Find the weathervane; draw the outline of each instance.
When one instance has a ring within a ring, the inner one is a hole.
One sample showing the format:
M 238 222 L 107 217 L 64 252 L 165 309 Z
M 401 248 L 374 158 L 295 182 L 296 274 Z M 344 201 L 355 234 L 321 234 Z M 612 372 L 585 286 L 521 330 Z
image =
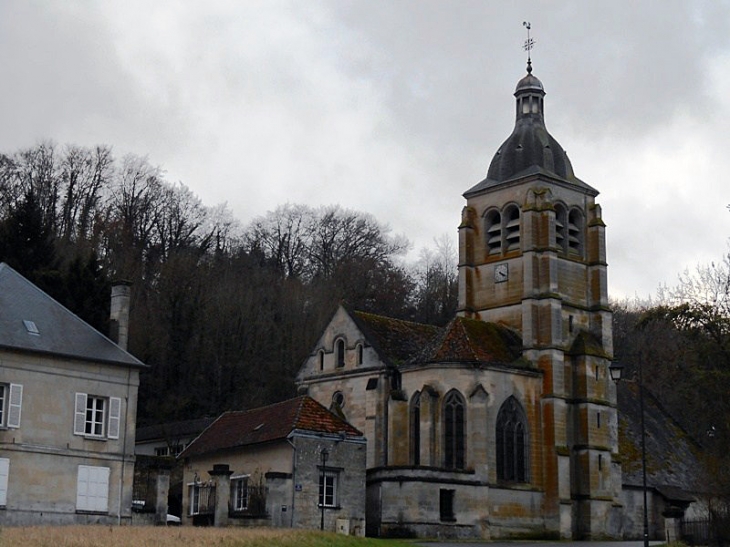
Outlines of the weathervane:
M 528 54 L 527 65 L 527 72 L 531 73 L 532 69 L 531 64 L 531 55 L 530 53 L 534 46 L 534 39 L 530 38 L 531 23 L 527 21 L 523 21 L 523 25 L 527 30 L 527 39 L 524 43 L 523 48 Z

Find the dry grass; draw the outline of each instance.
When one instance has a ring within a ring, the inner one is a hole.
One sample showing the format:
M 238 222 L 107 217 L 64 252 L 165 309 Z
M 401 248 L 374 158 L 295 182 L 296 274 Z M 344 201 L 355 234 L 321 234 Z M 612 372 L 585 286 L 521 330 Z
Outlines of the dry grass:
M 403 542 L 357 538 L 329 533 L 308 531 L 283 530 L 264 528 L 217 528 L 128 526 L 120 527 L 98 526 L 40 526 L 36 527 L 10 527 L 0 528 L 0 546 L 5 547 L 128 547 L 180 547 L 203 546 L 238 547 L 374 547 L 400 547 L 407 544 Z

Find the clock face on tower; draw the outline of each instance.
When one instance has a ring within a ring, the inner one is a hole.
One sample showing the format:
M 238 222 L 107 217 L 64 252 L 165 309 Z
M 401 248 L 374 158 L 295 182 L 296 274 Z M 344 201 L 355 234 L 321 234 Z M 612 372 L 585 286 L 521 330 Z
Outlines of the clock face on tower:
M 508 264 L 502 263 L 504 264 L 499 264 L 495 266 L 494 271 L 494 280 L 498 283 L 507 281 L 509 276 L 509 268 Z

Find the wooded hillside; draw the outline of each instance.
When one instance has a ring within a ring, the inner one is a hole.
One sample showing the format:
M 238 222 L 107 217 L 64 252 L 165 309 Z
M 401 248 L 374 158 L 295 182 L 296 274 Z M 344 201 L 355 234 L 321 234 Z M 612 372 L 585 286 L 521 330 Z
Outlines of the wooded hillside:
M 456 304 L 456 252 L 446 239 L 431 250 L 422 250 L 419 260 L 409 264 L 403 260 L 410 244 L 372 216 L 333 205 L 316 208 L 286 203 L 243 226 L 224 205 L 207 206 L 183 184 L 166 181 L 162 170 L 141 157 L 114 158 L 110 147 L 87 148 L 46 143 L 0 157 L 0 258 L 102 332 L 107 332 L 110 281 L 122 279 L 133 282 L 130 352 L 151 366 L 140 381 L 139 425 L 218 414 L 225 410 L 252 408 L 294 395 L 293 377 L 338 303 L 344 301 L 356 308 L 424 322 L 444 324 L 452 315 Z

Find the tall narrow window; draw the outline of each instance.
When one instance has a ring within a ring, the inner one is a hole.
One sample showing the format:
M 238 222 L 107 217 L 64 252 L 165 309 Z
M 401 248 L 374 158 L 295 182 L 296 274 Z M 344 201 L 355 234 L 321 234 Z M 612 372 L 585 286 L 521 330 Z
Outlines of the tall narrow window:
M 583 217 L 580 210 L 576 208 L 571 210 L 568 217 L 568 253 L 582 254 L 583 248 Z
M 497 464 L 497 479 L 516 482 L 528 482 L 528 464 L 527 423 L 524 411 L 516 398 L 512 396 L 501 407 L 497 417 L 496 436 Z
M 421 424 L 420 405 L 420 392 L 416 392 L 411 399 L 410 418 L 410 458 L 412 465 L 416 466 L 420 465 L 420 428 Z
M 493 210 L 486 214 L 485 223 L 485 229 L 487 249 L 487 255 L 494 255 L 501 254 L 502 250 L 502 239 L 501 216 L 497 210 Z
M 455 521 L 454 504 L 454 498 L 455 490 L 449 489 L 439 489 L 439 512 L 441 521 L 451 522 Z
M 465 466 L 465 405 L 462 398 L 459 393 L 455 391 L 450 391 L 444 399 L 444 467 L 452 469 L 463 469 Z
M 358 366 L 363 364 L 363 344 L 359 343 L 356 348 L 357 360 L 357 364 Z
M 338 476 L 337 472 L 331 472 L 327 471 L 323 473 L 320 473 L 319 480 L 319 505 L 326 507 L 337 507 L 337 488 Z
M 556 204 L 555 209 L 556 242 L 556 246 L 559 248 L 559 252 L 567 253 L 567 238 L 566 236 L 568 219 L 567 218 L 567 213 L 565 207 L 560 204 Z
M 324 371 L 324 367 L 325 355 L 324 350 L 320 350 L 318 354 L 319 363 L 319 367 L 320 371 Z
M 340 368 L 344 367 L 345 363 L 345 342 L 341 339 L 336 342 L 336 359 L 337 367 Z
M 520 249 L 520 212 L 518 207 L 512 204 L 505 212 L 505 244 L 507 252 Z
M 234 511 L 244 511 L 248 509 L 248 475 L 231 476 L 231 506 Z

